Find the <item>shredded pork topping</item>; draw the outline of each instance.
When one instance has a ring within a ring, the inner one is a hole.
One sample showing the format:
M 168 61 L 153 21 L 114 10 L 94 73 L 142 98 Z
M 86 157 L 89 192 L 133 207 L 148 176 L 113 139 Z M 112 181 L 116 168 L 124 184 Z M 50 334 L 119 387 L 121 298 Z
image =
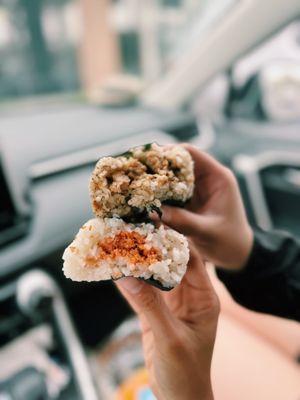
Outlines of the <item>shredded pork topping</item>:
M 170 200 L 185 202 L 192 197 L 194 185 L 194 178 L 193 161 L 188 151 L 179 145 L 171 148 L 151 144 L 131 149 L 127 155 L 112 157 L 105 157 L 99 160 L 92 175 L 90 183 L 90 194 L 92 206 L 95 215 L 102 218 L 115 216 L 124 217 L 134 217 L 135 213 L 145 211 L 149 212 L 153 208 L 161 208 L 161 203 Z
M 134 231 L 129 232 L 127 231 L 121 231 L 113 237 L 108 237 L 98 243 L 98 251 L 96 256 L 87 256 L 85 260 L 86 266 L 92 267 L 96 267 L 100 260 L 114 260 L 121 257 L 126 259 L 131 264 L 139 264 L 147 266 L 162 260 L 161 251 L 146 244 L 146 237 Z

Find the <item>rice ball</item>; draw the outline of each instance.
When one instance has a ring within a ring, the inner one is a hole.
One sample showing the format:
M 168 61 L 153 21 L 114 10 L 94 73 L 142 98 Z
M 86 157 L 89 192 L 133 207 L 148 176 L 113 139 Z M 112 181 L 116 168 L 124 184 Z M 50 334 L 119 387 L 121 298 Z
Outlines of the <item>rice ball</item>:
M 121 217 L 131 221 L 135 216 L 140 215 L 144 218 L 152 210 L 160 211 L 161 203 L 183 204 L 191 198 L 194 190 L 194 166 L 192 158 L 189 152 L 181 146 L 164 147 L 154 143 L 134 148 L 122 155 L 115 157 L 103 157 L 97 163 L 90 181 L 90 195 L 93 212 L 98 217 Z
M 130 276 L 142 279 L 163 289 L 168 290 L 178 285 L 186 271 L 189 255 L 188 241 L 183 235 L 171 229 L 161 226 L 157 228 L 151 223 L 130 224 L 119 218 L 96 218 L 90 220 L 82 226 L 74 240 L 66 249 L 63 255 L 64 264 L 63 271 L 66 277 L 76 281 L 99 281 L 111 279 L 115 280 L 123 277 Z

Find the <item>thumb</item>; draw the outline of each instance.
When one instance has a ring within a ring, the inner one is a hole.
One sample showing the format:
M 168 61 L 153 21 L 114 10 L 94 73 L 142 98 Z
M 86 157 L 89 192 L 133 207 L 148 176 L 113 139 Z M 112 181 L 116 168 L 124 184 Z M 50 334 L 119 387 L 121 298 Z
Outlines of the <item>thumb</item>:
M 117 287 L 137 314 L 143 319 L 146 319 L 154 335 L 159 339 L 164 339 L 173 332 L 172 325 L 172 317 L 158 289 L 156 289 L 148 284 L 132 277 L 126 277 L 115 282 Z
M 176 207 L 170 206 L 163 206 L 162 211 L 162 215 L 161 219 L 163 223 L 172 228 L 187 236 L 196 236 L 200 234 L 204 231 L 203 223 L 202 222 L 203 218 L 188 210 Z

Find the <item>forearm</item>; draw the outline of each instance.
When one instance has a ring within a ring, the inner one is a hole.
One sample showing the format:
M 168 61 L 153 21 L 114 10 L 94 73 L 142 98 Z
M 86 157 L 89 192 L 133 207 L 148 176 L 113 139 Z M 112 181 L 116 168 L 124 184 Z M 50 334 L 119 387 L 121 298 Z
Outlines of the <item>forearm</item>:
M 230 272 L 219 269 L 217 273 L 236 301 L 250 309 L 300 321 L 300 244 L 294 238 L 287 234 L 282 232 L 267 232 L 257 229 L 255 233 L 253 248 L 248 261 L 244 268 L 238 272 Z

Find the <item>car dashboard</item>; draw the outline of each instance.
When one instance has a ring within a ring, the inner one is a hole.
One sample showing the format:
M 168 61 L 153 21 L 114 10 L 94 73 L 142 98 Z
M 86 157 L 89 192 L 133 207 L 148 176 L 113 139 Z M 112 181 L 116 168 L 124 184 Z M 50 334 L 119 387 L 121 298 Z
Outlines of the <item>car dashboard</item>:
M 75 364 L 67 356 L 72 353 L 65 336 L 73 335 L 83 349 L 95 350 L 132 312 L 120 296 L 111 282 L 92 283 L 72 282 L 64 277 L 62 271 L 62 253 L 82 224 L 92 217 L 88 188 L 89 178 L 94 165 L 100 157 L 119 154 L 136 145 L 154 142 L 162 144 L 188 141 L 208 151 L 233 170 L 237 177 L 251 223 L 265 229 L 278 228 L 300 235 L 297 219 L 300 189 L 300 148 L 299 123 L 276 124 L 234 119 L 219 118 L 213 122 L 199 121 L 189 112 L 166 112 L 134 106 L 127 108 L 101 108 L 78 104 L 71 104 L 33 110 L 8 111 L 0 113 L 0 186 L 1 190 L 0 209 L 0 311 L 3 316 L 0 329 L 0 352 L 7 353 L 7 347 L 30 334 L 32 330 L 44 326 L 54 332 L 55 344 L 49 354 L 64 367 L 68 366 L 71 377 L 61 399 L 91 397 L 79 395 L 81 386 Z M 40 282 L 50 279 L 63 301 L 61 307 L 69 310 L 65 320 L 60 321 L 53 309 L 50 313 L 48 296 L 34 316 L 26 314 L 19 293 L 20 282 L 33 276 L 37 271 L 47 275 Z M 21 379 L 34 373 L 26 370 Z M 65 333 L 66 324 L 72 330 Z

